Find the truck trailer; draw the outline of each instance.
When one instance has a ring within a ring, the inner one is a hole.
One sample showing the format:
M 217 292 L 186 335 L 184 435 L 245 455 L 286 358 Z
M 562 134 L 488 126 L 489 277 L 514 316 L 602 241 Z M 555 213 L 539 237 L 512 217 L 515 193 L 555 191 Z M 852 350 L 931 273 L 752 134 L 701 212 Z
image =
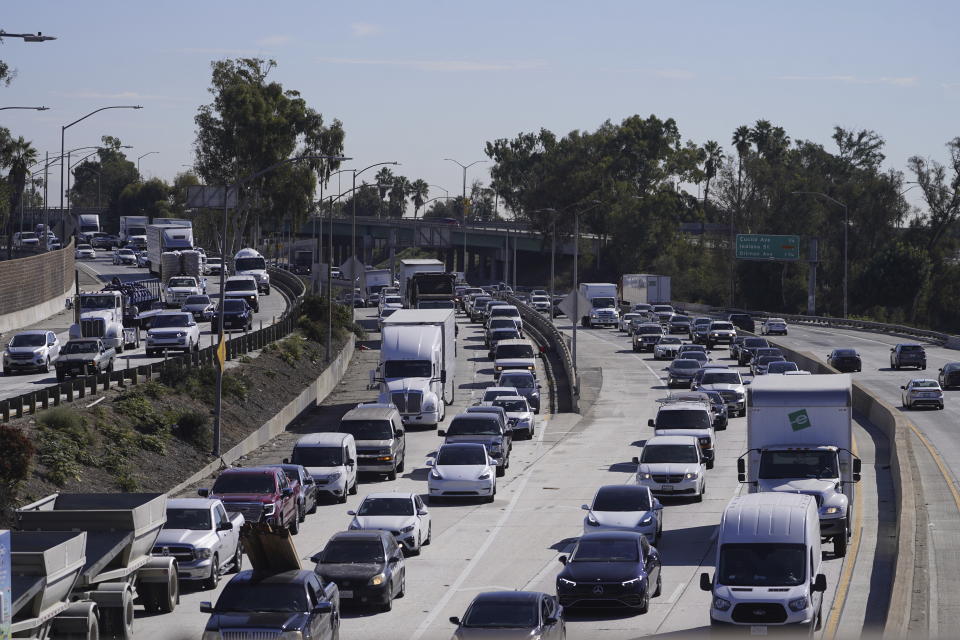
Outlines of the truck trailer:
M 671 280 L 670 276 L 647 274 L 625 274 L 621 277 L 618 289 L 618 294 L 622 302 L 631 305 L 644 303 L 647 304 L 667 304 L 671 302 Z
M 192 226 L 176 224 L 154 224 L 146 226 L 148 266 L 150 273 L 161 276 L 162 266 L 162 257 L 164 253 L 192 250 L 194 243 Z
M 408 279 L 417 273 L 443 273 L 445 270 L 445 264 L 439 260 L 433 259 L 402 259 L 400 263 L 398 274 L 398 284 L 401 296 L 406 296 Z
M 120 231 L 119 235 L 121 246 L 131 245 L 146 246 L 146 228 L 148 224 L 148 218 L 145 216 L 120 216 Z

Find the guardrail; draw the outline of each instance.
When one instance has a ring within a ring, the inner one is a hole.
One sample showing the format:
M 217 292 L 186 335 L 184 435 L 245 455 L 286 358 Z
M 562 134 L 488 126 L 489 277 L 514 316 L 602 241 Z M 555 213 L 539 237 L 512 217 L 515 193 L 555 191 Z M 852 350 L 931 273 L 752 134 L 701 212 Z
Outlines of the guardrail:
M 573 365 L 572 357 L 564 337 L 552 322 L 540 312 L 512 294 L 502 294 L 502 298 L 517 307 L 527 329 L 539 336 L 538 341 L 544 351 L 545 366 L 549 367 L 548 374 L 552 375 L 555 384 L 556 412 L 579 412 L 579 394 L 577 373 Z
M 112 386 L 122 388 L 158 377 L 164 369 L 170 366 L 193 367 L 212 365 L 216 362 L 216 343 L 191 353 L 170 357 L 149 364 L 79 377 L 0 401 L 0 423 L 48 408 L 108 391 Z M 305 293 L 305 284 L 297 277 L 279 270 L 270 269 L 272 284 L 287 297 L 290 303 L 277 322 L 261 329 L 244 333 L 236 336 L 226 333 L 226 359 L 232 360 L 246 353 L 261 349 L 270 343 L 289 335 L 296 327 L 301 301 Z

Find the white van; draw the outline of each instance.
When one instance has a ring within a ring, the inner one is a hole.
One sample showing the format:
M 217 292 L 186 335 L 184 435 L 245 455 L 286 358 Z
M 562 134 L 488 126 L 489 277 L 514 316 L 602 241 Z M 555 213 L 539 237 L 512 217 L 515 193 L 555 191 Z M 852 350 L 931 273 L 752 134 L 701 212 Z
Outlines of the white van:
M 314 479 L 318 499 L 322 493 L 332 497 L 341 503 L 346 503 L 348 494 L 353 495 L 357 493 L 357 454 L 354 436 L 348 433 L 330 432 L 309 434 L 300 438 L 294 446 L 291 458 L 283 460 L 284 464 L 299 464 L 306 468 Z
M 826 589 L 826 576 L 820 572 L 822 563 L 820 526 L 816 500 L 810 495 L 771 492 L 750 494 L 733 498 L 724 511 L 718 533 L 714 580 L 706 572 L 700 575 L 701 590 L 713 592 L 710 612 L 711 626 L 734 625 L 749 626 L 752 635 L 765 635 L 768 626 L 807 625 L 811 631 L 821 627 L 823 593 Z

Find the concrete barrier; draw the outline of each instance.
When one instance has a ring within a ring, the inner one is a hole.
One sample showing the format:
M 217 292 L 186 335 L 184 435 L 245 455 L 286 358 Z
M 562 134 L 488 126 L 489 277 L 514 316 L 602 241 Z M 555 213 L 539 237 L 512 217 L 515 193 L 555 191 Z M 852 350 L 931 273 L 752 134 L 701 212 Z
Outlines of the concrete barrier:
M 241 457 L 253 451 L 284 431 L 291 422 L 304 412 L 316 406 L 325 399 L 341 380 L 349 365 L 355 348 L 355 336 L 351 335 L 339 354 L 316 380 L 278 413 L 256 430 L 226 452 L 220 458 L 206 465 L 184 481 L 167 492 L 172 497 L 188 486 L 231 464 Z

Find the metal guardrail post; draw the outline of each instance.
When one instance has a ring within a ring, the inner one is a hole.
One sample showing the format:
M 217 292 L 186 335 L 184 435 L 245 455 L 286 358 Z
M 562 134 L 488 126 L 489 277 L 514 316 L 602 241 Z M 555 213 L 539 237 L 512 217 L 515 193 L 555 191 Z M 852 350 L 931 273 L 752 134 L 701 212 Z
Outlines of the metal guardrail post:
M 4 423 L 10 420 L 11 411 L 10 400 L 4 400 L 0 402 L 0 417 Z

